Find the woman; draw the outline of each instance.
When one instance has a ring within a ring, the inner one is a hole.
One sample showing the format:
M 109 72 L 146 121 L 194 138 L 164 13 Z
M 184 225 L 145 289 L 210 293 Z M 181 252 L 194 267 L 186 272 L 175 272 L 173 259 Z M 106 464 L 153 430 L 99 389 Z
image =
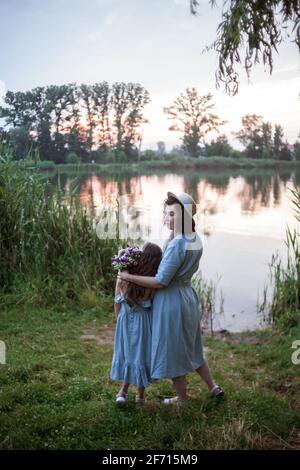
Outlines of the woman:
M 171 235 L 164 248 L 163 257 L 156 275 L 152 277 L 133 275 L 123 270 L 119 275 L 120 279 L 145 287 L 157 288 L 153 301 L 152 342 L 151 369 L 151 377 L 154 379 L 171 378 L 177 393 L 176 397 L 163 399 L 163 404 L 177 404 L 182 405 L 187 404 L 186 374 L 195 370 L 204 379 L 212 396 L 219 397 L 224 395 L 222 388 L 215 383 L 211 375 L 203 350 L 202 344 L 199 311 L 199 299 L 191 283 L 191 278 L 198 268 L 203 249 L 201 239 L 195 231 L 195 223 L 193 217 L 196 212 L 196 204 L 192 197 L 185 193 L 177 195 L 168 191 L 168 197 L 165 202 L 165 222 L 171 231 Z

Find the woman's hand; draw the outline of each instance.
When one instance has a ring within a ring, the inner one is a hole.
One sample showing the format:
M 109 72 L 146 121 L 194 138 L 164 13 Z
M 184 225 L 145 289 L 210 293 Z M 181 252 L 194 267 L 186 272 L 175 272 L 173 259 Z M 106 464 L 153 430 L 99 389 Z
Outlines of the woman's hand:
M 139 286 L 146 287 L 154 288 L 155 289 L 165 287 L 163 284 L 158 283 L 155 277 L 147 276 L 143 276 L 132 274 L 130 274 L 127 270 L 123 270 L 118 272 L 118 280 L 120 280 L 128 282 L 135 284 Z
M 129 279 L 129 272 L 126 270 L 121 270 L 123 271 L 119 271 L 118 275 L 118 279 L 126 281 L 130 280 Z

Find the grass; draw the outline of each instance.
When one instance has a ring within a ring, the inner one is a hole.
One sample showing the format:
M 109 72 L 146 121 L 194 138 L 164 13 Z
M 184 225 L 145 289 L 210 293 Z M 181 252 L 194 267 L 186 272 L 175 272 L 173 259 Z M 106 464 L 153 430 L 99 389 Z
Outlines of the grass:
M 137 410 L 133 403 L 134 390 L 131 391 L 130 401 L 123 410 L 115 407 L 114 398 L 119 384 L 109 381 L 109 371 L 113 348 L 112 344 L 98 344 L 94 339 L 86 340 L 79 339 L 87 331 L 99 338 L 115 325 L 112 310 L 112 298 L 104 298 L 98 303 L 69 309 L 60 307 L 40 308 L 21 306 L 1 307 L 0 339 L 5 341 L 7 350 L 6 365 L 0 365 L 0 449 L 227 449 L 285 449 L 300 448 L 300 381 L 299 366 L 291 363 L 292 341 L 300 338 L 300 328 L 294 328 L 283 335 L 278 331 L 267 330 L 250 334 L 231 335 L 222 340 L 209 337 L 204 338 L 207 356 L 216 380 L 222 384 L 226 391 L 226 399 L 217 403 L 210 398 L 205 387 L 196 374 L 189 375 L 189 388 L 192 402 L 186 410 L 163 408 L 160 404 L 160 397 L 173 394 L 171 382 L 164 380 L 148 388 L 148 401 L 143 409 Z
M 226 398 L 219 402 L 211 400 L 205 387 L 196 374 L 189 375 L 190 405 L 186 410 L 163 408 L 160 404 L 160 397 L 173 394 L 172 382 L 164 380 L 150 387 L 146 406 L 139 410 L 133 404 L 133 390 L 129 404 L 123 409 L 116 408 L 114 400 L 118 384 L 110 382 L 109 373 L 113 349 L 112 343 L 114 324 L 112 290 L 114 278 L 110 268 L 110 256 L 116 252 L 118 241 L 103 241 L 97 237 L 88 214 L 70 200 L 67 205 L 60 190 L 48 198 L 35 172 L 19 170 L 12 167 L 10 158 L 2 160 L 0 179 L 0 340 L 5 342 L 7 354 L 6 364 L 0 364 L 0 449 L 244 449 L 300 449 L 300 366 L 291 362 L 293 340 L 300 340 L 300 323 L 286 321 L 284 331 L 274 321 L 273 329 L 247 334 L 205 337 L 206 353 L 216 380 L 226 389 Z M 278 279 L 278 293 L 284 292 L 284 297 L 275 297 L 288 302 L 279 305 L 299 306 L 299 285 L 297 280 L 299 272 L 299 252 L 297 243 L 290 232 L 290 245 L 298 263 L 291 262 L 287 277 Z M 202 307 L 212 325 L 215 291 L 213 285 L 205 283 L 199 291 Z

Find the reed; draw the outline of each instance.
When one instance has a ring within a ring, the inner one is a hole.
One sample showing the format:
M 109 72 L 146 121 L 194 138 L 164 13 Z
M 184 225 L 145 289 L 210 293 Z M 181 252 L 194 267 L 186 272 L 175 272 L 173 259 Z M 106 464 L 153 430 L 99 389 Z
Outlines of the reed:
M 282 262 L 277 253 L 272 255 L 272 259 L 270 265 L 270 283 L 264 287 L 262 302 L 257 305 L 258 311 L 263 314 L 265 321 L 271 324 L 280 326 L 284 328 L 288 328 L 300 325 L 300 248 L 299 244 L 300 238 L 300 225 L 294 229 L 286 228 L 286 236 L 285 243 L 287 247 L 287 262 L 285 267 Z M 292 207 L 296 219 L 300 224 L 300 187 L 296 186 L 294 189 L 290 187 Z M 271 300 L 268 300 L 268 293 L 270 289 L 270 285 L 273 286 Z
M 211 280 L 204 280 L 198 272 L 193 277 L 193 286 L 198 296 L 199 300 L 201 315 L 201 325 L 204 331 L 212 336 L 214 335 L 216 323 L 219 319 L 220 315 L 224 314 L 224 295 L 221 289 L 219 295 L 219 301 L 217 294 L 217 285 L 220 279 L 215 283 Z
M 113 289 L 115 278 L 110 266 L 111 258 L 120 248 L 120 239 L 102 239 L 97 236 L 95 225 L 96 220 L 92 213 L 83 207 L 73 193 L 67 197 L 58 184 L 57 188 L 49 187 L 41 181 L 36 170 L 24 171 L 14 165 L 12 152 L 1 143 L 0 148 L 0 251 L 0 287 L 4 293 L 11 293 L 14 302 L 21 302 L 30 297 L 35 303 L 42 304 L 65 299 L 78 299 L 84 290 L 104 293 Z

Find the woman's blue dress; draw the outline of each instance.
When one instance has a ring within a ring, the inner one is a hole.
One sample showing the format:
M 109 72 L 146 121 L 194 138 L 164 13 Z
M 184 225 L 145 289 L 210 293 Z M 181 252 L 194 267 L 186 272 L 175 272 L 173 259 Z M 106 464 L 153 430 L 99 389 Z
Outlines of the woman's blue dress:
M 179 235 L 172 239 L 164 249 L 162 259 L 155 277 L 157 281 L 165 286 L 156 290 L 152 303 L 152 338 L 151 375 L 152 379 L 171 378 L 184 375 L 203 365 L 206 359 L 203 351 L 201 335 L 199 301 L 197 293 L 191 284 L 191 277 L 197 271 L 203 251 L 202 240 L 196 232 L 192 239 L 184 235 Z
M 114 380 L 119 380 L 140 387 L 147 387 L 152 382 L 150 373 L 151 363 L 151 330 L 152 324 L 151 319 L 152 315 L 151 310 L 152 301 L 150 299 L 146 300 L 141 300 L 138 305 L 130 306 L 127 302 L 123 294 L 120 293 L 115 296 L 115 303 L 121 303 L 120 311 L 118 315 L 115 333 L 114 350 L 110 374 L 110 378 Z

